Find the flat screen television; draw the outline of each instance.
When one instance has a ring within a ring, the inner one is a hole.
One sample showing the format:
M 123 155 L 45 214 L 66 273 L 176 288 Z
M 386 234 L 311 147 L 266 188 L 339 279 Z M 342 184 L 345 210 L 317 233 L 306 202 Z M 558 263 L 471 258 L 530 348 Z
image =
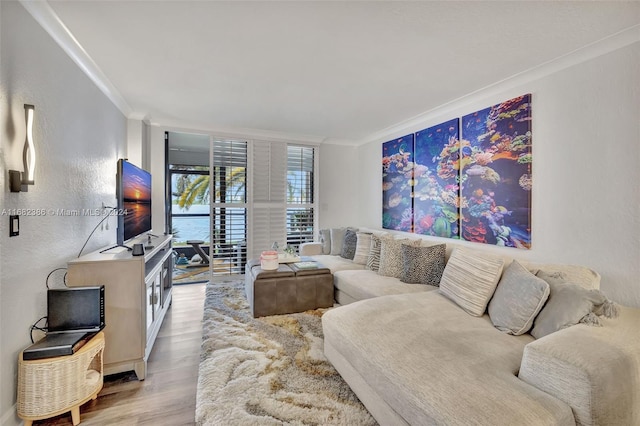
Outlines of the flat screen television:
M 117 244 L 121 246 L 125 246 L 125 242 L 152 229 L 152 221 L 151 174 L 144 170 L 123 159 L 119 159 L 117 169 L 117 216 L 118 220 L 117 231 Z

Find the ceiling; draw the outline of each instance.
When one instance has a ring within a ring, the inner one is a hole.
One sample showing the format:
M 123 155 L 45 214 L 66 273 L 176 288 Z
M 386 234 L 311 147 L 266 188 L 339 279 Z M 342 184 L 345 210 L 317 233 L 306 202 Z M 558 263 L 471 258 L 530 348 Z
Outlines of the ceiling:
M 423 2 L 243 1 L 49 1 L 49 5 L 133 111 L 132 115 L 166 126 L 242 133 L 257 130 L 343 143 L 358 142 L 373 134 L 484 87 L 527 70 L 640 23 L 640 2 L 559 2 L 427 1 Z

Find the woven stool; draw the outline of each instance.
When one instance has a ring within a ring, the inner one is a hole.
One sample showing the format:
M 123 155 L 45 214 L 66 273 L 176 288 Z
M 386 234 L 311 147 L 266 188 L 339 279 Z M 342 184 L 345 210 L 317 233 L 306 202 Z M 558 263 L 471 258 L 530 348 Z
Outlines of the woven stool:
M 18 371 L 17 413 L 24 421 L 25 426 L 31 426 L 33 421 L 53 417 L 71 411 L 73 426 L 80 423 L 79 407 L 91 399 L 96 399 L 103 385 L 103 364 L 104 334 L 99 332 L 73 355 L 33 360 L 23 360 L 23 353 L 19 355 Z

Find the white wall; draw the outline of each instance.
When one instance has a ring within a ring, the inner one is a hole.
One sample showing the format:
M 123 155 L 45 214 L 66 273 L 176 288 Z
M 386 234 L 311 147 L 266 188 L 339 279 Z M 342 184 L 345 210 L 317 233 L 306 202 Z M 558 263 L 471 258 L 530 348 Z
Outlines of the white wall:
M 360 165 L 366 164 L 367 159 L 357 157 L 357 147 L 328 144 L 322 144 L 319 148 L 319 197 L 319 229 L 347 226 L 355 226 L 361 222 L 358 216 L 358 192 L 369 189 L 356 186 L 358 181 L 357 176 Z M 377 186 L 368 181 L 367 186 Z M 376 163 L 380 163 L 379 158 Z
M 467 247 L 534 261 L 585 264 L 602 274 L 601 289 L 612 299 L 627 305 L 640 307 L 640 155 L 640 42 L 630 45 L 535 80 L 525 81 L 516 87 L 507 83 L 473 95 L 459 102 L 442 108 L 442 114 L 437 110 L 426 120 L 408 131 L 404 128 L 396 137 L 428 127 L 526 93 L 532 93 L 533 137 L 532 249 L 527 251 L 463 242 L 458 243 Z M 357 152 L 358 222 L 362 226 L 381 228 L 381 143 L 394 137 L 360 146 Z
M 144 123 L 142 121 L 134 119 L 127 119 L 127 146 L 126 157 L 128 161 L 137 166 L 146 170 L 143 164 L 143 159 L 145 156 L 143 134 Z
M 158 126 L 149 126 L 148 131 L 148 170 L 152 176 L 152 200 L 165 200 L 165 129 Z M 165 202 L 152 202 L 152 232 L 158 235 L 165 233 Z
M 84 242 L 101 218 L 94 216 L 53 216 L 49 209 L 95 209 L 104 203 L 115 205 L 116 159 L 125 155 L 127 132 L 126 119 L 17 2 L 0 2 L 1 25 L 0 114 L 1 121 L 0 168 L 0 209 L 44 209 L 46 216 L 20 215 L 20 236 L 8 238 L 8 217 L 0 214 L 0 373 L 0 424 L 10 425 L 19 423 L 14 413 L 17 358 L 20 351 L 29 345 L 29 326 L 46 314 L 45 278 L 54 268 L 66 266 L 66 262 L 77 255 Z M 10 193 L 7 180 L 8 169 L 22 169 L 22 149 L 25 137 L 24 103 L 35 104 L 34 136 L 38 161 L 34 185 L 28 192 Z M 115 242 L 116 222 L 111 217 L 108 231 L 98 229 L 87 245 L 87 251 Z M 53 274 L 50 284 L 61 286 L 61 274 Z

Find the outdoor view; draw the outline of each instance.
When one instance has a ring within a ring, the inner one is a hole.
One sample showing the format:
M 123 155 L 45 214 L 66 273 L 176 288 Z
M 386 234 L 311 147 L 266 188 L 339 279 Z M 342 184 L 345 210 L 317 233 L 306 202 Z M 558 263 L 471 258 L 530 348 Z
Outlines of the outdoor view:
M 244 206 L 246 199 L 246 167 L 236 167 L 216 166 L 210 174 L 209 167 L 180 167 L 172 170 L 171 176 L 172 192 L 172 231 L 174 235 L 174 245 L 180 253 L 179 247 L 191 247 L 186 241 L 199 240 L 210 258 L 199 264 L 187 256 L 182 255 L 177 260 L 177 270 L 185 269 L 181 275 L 183 279 L 195 280 L 208 273 L 209 261 L 213 263 L 214 273 L 228 273 L 241 272 L 246 262 L 246 210 Z M 185 254 L 192 255 L 191 251 L 183 250 Z M 210 214 L 213 203 L 213 216 Z M 202 266 L 194 270 L 194 266 Z M 213 232 L 209 231 L 212 225 Z
M 172 169 L 172 227 L 175 245 L 186 244 L 186 240 L 202 240 L 209 244 L 210 240 L 209 220 L 211 197 L 209 167 L 180 167 L 180 172 Z M 214 171 L 214 207 L 218 204 L 238 204 L 243 205 L 246 200 L 245 189 L 246 167 L 216 167 Z M 237 234 L 238 222 L 242 223 L 241 230 L 245 229 L 244 222 L 245 208 L 225 207 L 216 210 L 222 215 L 217 217 L 214 227 L 214 237 L 224 237 L 223 242 L 231 243 L 225 235 Z M 236 222 L 233 227 L 231 222 Z
M 187 241 L 200 240 L 212 258 L 214 272 L 241 272 L 246 260 L 247 218 L 245 205 L 247 201 L 246 184 L 247 175 L 246 158 L 246 144 L 243 149 L 238 149 L 238 142 L 226 141 L 214 142 L 214 151 L 217 147 L 220 152 L 214 152 L 214 167 L 181 165 L 171 165 L 170 170 L 171 176 L 172 212 L 171 223 L 175 249 L 189 248 Z M 297 246 L 302 243 L 313 240 L 313 210 L 309 205 L 313 203 L 313 148 L 301 147 L 288 147 L 287 186 L 287 245 Z M 187 258 L 177 260 L 177 266 L 186 268 L 195 266 Z M 214 214 L 211 218 L 211 206 Z

